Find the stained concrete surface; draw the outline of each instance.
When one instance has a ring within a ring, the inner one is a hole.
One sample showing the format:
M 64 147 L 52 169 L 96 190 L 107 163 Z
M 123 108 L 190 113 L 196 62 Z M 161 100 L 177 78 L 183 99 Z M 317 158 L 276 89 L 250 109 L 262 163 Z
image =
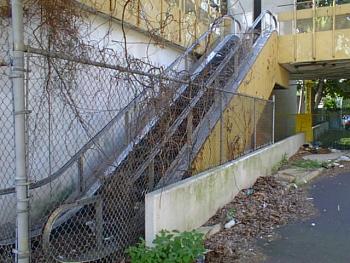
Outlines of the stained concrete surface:
M 273 263 L 346 263 L 350 262 L 350 173 L 346 173 L 333 177 L 322 177 L 310 185 L 310 194 L 314 199 L 314 203 L 320 214 L 304 222 L 288 225 L 278 230 L 278 234 L 282 237 L 272 242 L 262 241 L 259 243 L 267 257 L 264 262 Z
M 308 160 L 312 160 L 322 162 L 330 160 L 335 160 L 342 156 L 349 154 L 346 152 L 334 152 L 336 153 L 322 154 L 313 154 L 304 156 L 303 159 Z

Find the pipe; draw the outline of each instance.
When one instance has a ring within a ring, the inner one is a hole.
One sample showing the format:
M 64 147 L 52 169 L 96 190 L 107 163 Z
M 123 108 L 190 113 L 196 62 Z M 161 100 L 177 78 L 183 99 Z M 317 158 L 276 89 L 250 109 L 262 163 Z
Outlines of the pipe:
M 273 104 L 272 115 L 272 144 L 276 143 L 275 142 L 275 123 L 276 107 L 276 100 L 275 95 L 273 95 L 272 100 Z
M 12 23 L 13 45 L 12 63 L 11 74 L 13 93 L 14 112 L 15 140 L 15 171 L 16 169 L 15 176 L 16 200 L 17 206 L 16 212 L 17 216 L 17 238 L 15 254 L 16 254 L 16 263 L 29 263 L 30 252 L 29 249 L 29 211 L 28 182 L 26 167 L 26 163 L 25 128 L 25 115 L 27 112 L 25 108 L 24 89 L 24 36 L 23 13 L 23 0 L 12 0 Z

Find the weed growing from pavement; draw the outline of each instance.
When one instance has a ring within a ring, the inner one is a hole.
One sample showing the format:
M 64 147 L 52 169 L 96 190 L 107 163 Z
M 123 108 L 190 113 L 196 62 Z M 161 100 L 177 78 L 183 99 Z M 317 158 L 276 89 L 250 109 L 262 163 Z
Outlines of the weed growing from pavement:
M 281 159 L 276 165 L 272 167 L 271 172 L 273 174 L 277 173 L 280 169 L 282 167 L 288 164 L 288 157 L 287 153 L 284 153 Z
M 309 160 L 299 159 L 301 160 L 296 160 L 291 163 L 292 166 L 297 167 L 303 169 L 309 170 L 314 169 L 318 169 L 326 166 L 328 164 L 325 162 L 321 162 L 314 160 Z
M 229 221 L 235 218 L 236 214 L 236 209 L 234 208 L 230 208 L 227 213 L 227 220 L 229 220 Z

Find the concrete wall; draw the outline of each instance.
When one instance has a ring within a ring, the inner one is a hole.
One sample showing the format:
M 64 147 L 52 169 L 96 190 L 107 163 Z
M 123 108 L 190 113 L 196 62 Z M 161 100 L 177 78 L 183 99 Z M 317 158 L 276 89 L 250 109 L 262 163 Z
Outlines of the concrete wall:
M 185 47 L 192 43 L 194 39 L 198 37 L 208 29 L 208 27 L 220 13 L 206 1 L 193 1 L 143 0 L 141 1 L 130 1 L 126 9 L 124 20 L 128 25 L 135 28 L 139 31 L 147 32 L 151 29 L 154 33 L 158 34 L 161 39 L 171 42 L 174 44 Z M 78 0 L 80 2 L 105 14 L 120 22 L 122 19 L 123 9 L 126 2 L 122 0 L 104 1 Z M 221 0 L 216 0 L 215 3 L 221 6 Z M 162 29 L 159 28 L 162 24 Z
M 276 102 L 275 107 L 276 105 L 275 126 L 275 137 L 276 141 L 278 141 L 294 134 L 295 134 L 295 115 L 297 112 L 297 87 L 295 81 L 291 81 L 288 89 L 276 89 L 272 92 L 275 96 Z
M 282 158 L 285 153 L 289 156 L 294 154 L 304 142 L 305 138 L 304 134 L 297 134 L 275 144 L 238 159 L 195 176 L 146 195 L 146 214 L 145 218 L 146 224 L 146 241 L 150 244 L 158 232 L 163 229 L 184 231 L 193 229 L 202 225 L 222 207 L 233 199 L 241 189 L 245 189 L 253 185 L 258 177 L 269 175 L 272 169 Z

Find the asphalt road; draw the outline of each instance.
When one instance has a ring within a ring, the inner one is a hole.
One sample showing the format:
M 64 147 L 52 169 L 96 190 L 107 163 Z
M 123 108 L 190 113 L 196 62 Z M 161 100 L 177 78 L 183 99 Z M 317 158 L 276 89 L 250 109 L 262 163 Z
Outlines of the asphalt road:
M 278 230 L 278 234 L 282 237 L 267 244 L 260 244 L 263 250 L 263 253 L 267 255 L 266 263 L 337 263 L 350 263 L 350 173 L 345 173 L 332 177 L 322 177 L 310 185 L 310 193 L 314 200 L 314 205 L 319 209 L 319 214 L 313 218 L 304 222 L 285 226 Z

